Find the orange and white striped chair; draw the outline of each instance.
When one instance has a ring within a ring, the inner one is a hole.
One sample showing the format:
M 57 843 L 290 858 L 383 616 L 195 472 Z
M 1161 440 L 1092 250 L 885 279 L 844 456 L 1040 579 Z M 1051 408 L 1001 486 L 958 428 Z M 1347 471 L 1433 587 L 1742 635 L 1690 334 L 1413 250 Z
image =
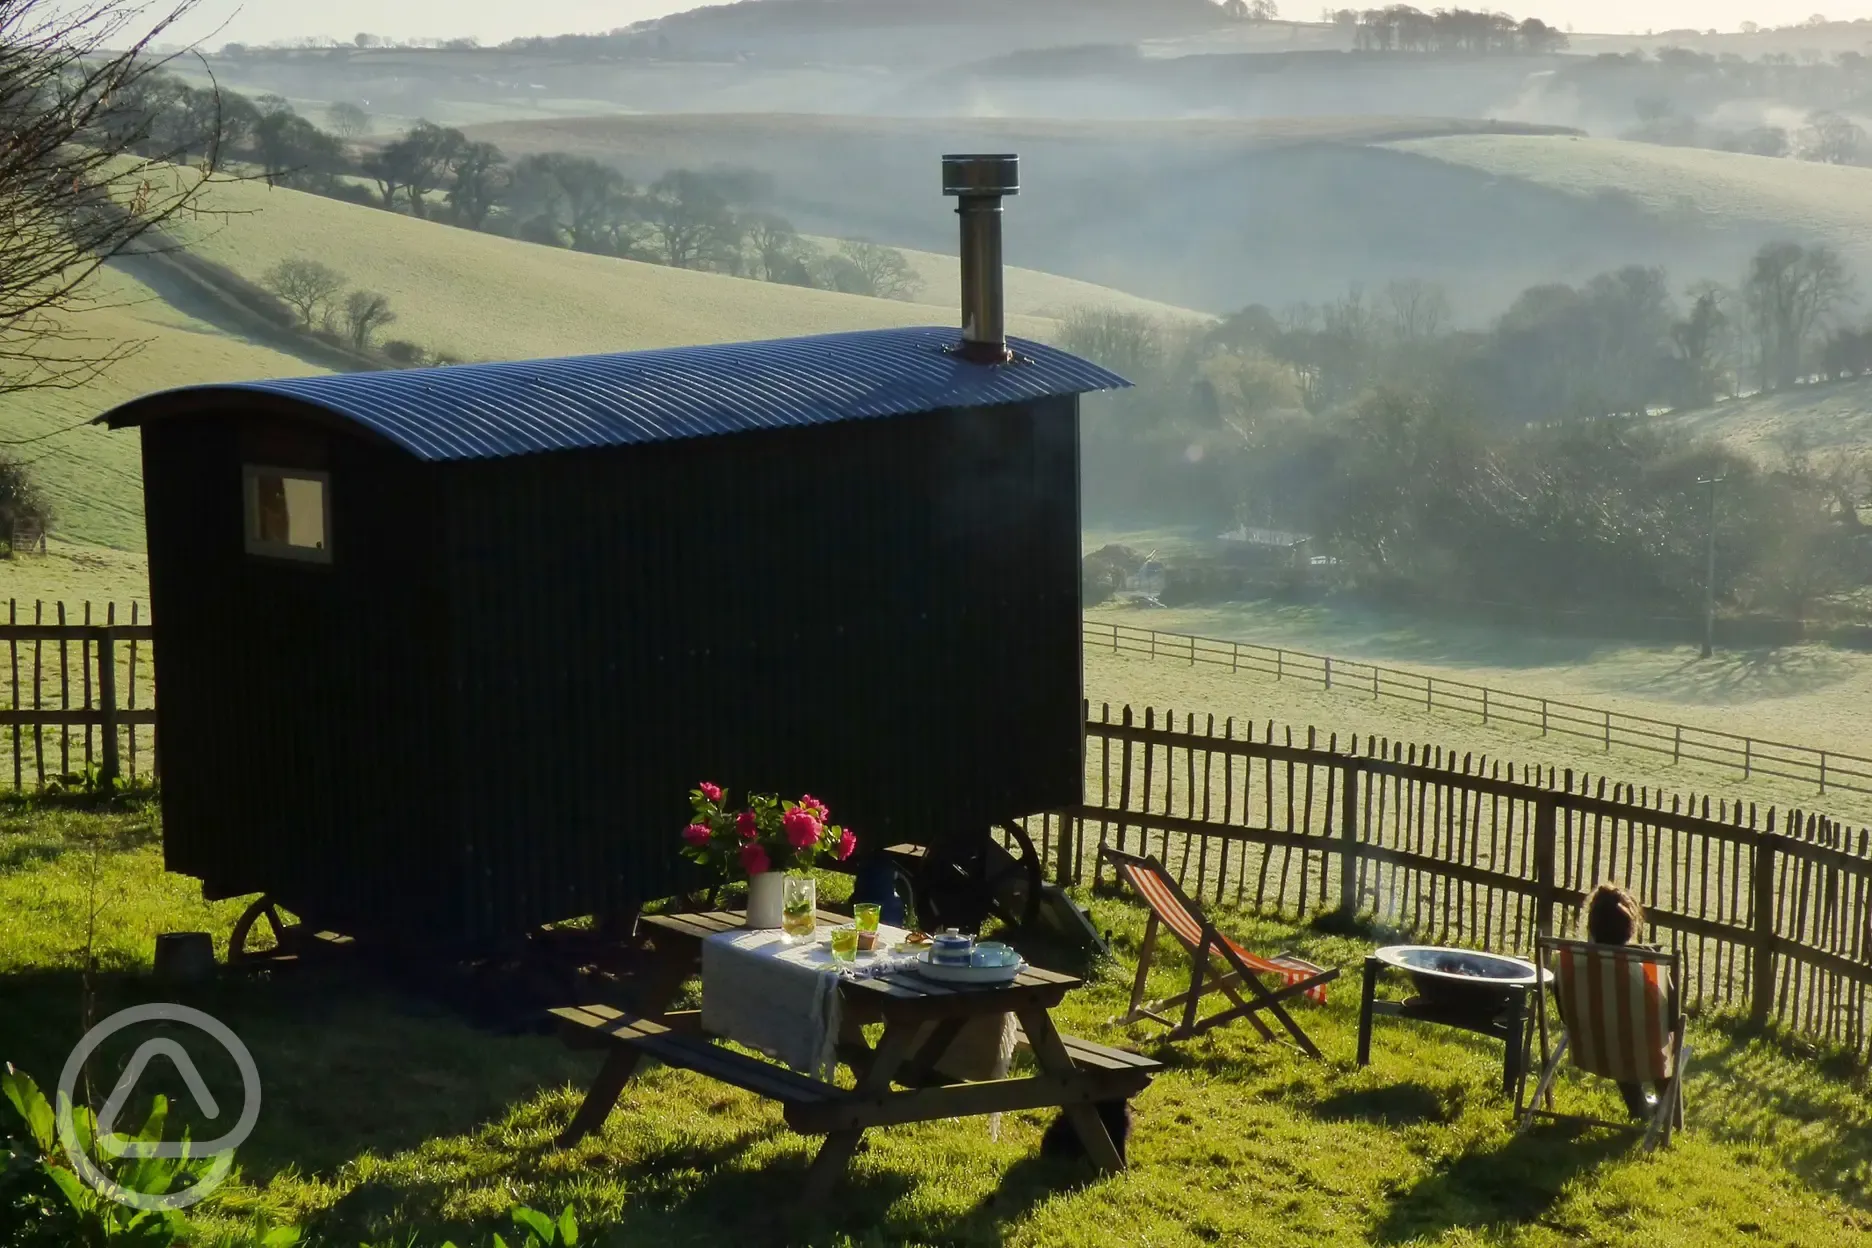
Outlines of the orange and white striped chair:
M 1324 1003 L 1327 984 L 1341 974 L 1338 968 L 1323 968 L 1287 951 L 1270 958 L 1254 953 L 1227 937 L 1208 921 L 1156 858 L 1136 856 L 1104 846 L 1101 853 L 1150 910 L 1128 1012 L 1120 1022 L 1149 1018 L 1172 1028 L 1171 1037 L 1181 1039 L 1245 1017 L 1268 1040 L 1275 1034 L 1258 1015 L 1264 1011 L 1281 1024 L 1305 1053 L 1320 1059 L 1319 1049 L 1287 1012 L 1283 1002 L 1298 995 Z M 1192 975 L 1188 990 L 1173 997 L 1145 1005 L 1143 998 L 1160 928 L 1165 926 L 1192 956 Z M 1203 996 L 1220 992 L 1233 1006 L 1199 1019 L 1198 1008 Z M 1182 1008 L 1181 1022 L 1174 1022 L 1162 1012 Z M 1277 977 L 1280 986 L 1270 989 L 1259 977 Z M 1226 968 L 1217 974 L 1213 960 L 1219 957 Z
M 1690 1054 L 1684 1043 L 1686 1019 L 1682 1008 L 1680 955 L 1637 945 L 1609 945 L 1538 936 L 1535 945 L 1536 963 L 1552 968 L 1551 995 L 1560 1015 L 1560 1036 L 1552 1043 L 1545 1004 L 1536 1008 L 1542 1070 L 1532 1096 L 1523 1104 L 1526 1076 L 1517 1090 L 1516 1111 L 1522 1131 L 1538 1120 L 1564 1121 L 1611 1128 L 1643 1129 L 1646 1151 L 1668 1141 L 1684 1122 L 1683 1070 Z M 1569 1054 L 1576 1069 L 1621 1083 L 1659 1086 L 1656 1108 L 1648 1119 L 1617 1122 L 1553 1112 L 1553 1090 L 1562 1062 Z

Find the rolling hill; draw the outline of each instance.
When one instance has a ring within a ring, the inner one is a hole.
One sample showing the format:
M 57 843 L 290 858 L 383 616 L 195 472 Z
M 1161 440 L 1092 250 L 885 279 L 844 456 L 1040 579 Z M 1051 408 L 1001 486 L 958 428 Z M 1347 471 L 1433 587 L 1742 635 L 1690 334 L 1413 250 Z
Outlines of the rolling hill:
M 1006 225 L 1012 251 L 1034 267 L 1207 312 L 1337 298 L 1353 283 L 1374 289 L 1395 278 L 1431 278 L 1449 287 L 1463 320 L 1486 321 L 1525 287 L 1635 263 L 1658 263 L 1688 277 L 1730 273 L 1779 221 L 1692 218 L 1614 185 L 1583 194 L 1557 176 L 1523 176 L 1449 158 L 1451 152 L 1602 150 L 1671 151 L 1585 140 L 1557 127 L 1413 117 L 1308 117 L 1277 120 L 1188 119 L 1149 121 L 682 114 L 503 123 L 471 130 L 514 156 L 554 149 L 608 161 L 641 182 L 679 164 L 748 166 L 773 176 L 779 209 L 803 229 L 937 251 L 950 246 L 949 222 L 927 211 L 941 153 L 956 150 L 1010 150 L 1022 155 L 1024 187 Z
M 1610 194 L 1629 197 L 1659 216 L 1682 222 L 1685 227 L 1744 234 L 1772 231 L 1788 236 L 1829 242 L 1860 267 L 1872 272 L 1872 168 L 1837 166 L 1779 158 L 1572 136 L 1495 134 L 1424 137 L 1389 142 L 1389 148 L 1585 200 Z

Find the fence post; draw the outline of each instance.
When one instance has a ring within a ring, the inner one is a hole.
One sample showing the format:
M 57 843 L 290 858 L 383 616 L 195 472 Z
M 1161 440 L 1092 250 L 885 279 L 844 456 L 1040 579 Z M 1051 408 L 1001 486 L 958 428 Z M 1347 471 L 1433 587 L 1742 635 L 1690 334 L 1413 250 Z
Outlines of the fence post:
M 1745 737 L 1744 762 L 1744 778 L 1749 779 L 1752 767 L 1752 739 Z
M 1482 721 L 1484 725 L 1488 725 L 1490 712 L 1489 703 L 1489 689 L 1485 686 L 1482 690 Z
M 1541 731 L 1543 736 L 1548 735 L 1548 723 L 1549 709 L 1548 700 L 1544 698 L 1541 701 Z
M 117 731 L 116 679 L 113 629 L 106 627 L 98 630 L 99 696 L 102 731 L 102 750 L 101 777 L 107 782 L 119 777 L 119 749 Z
M 1324 685 L 1325 689 L 1330 690 L 1332 686 L 1332 661 L 1330 657 L 1324 658 Z
M 1681 762 L 1681 750 L 1683 726 L 1680 724 L 1675 725 L 1673 752 L 1673 763 Z
M 1192 635 L 1189 639 L 1189 662 L 1192 667 L 1196 662 L 1196 637 Z
M 1604 712 L 1604 739 L 1605 749 L 1609 751 L 1611 744 L 1611 725 L 1610 710 Z
M 1426 676 L 1426 709 L 1434 709 L 1434 682 L 1433 677 Z
M 1535 814 L 1534 864 L 1535 872 L 1536 929 L 1541 936 L 1552 936 L 1555 901 L 1555 871 L 1557 839 L 1558 803 L 1550 793 L 1537 799 Z
M 1283 678 L 1284 660 L 1284 650 L 1276 648 L 1276 677 L 1278 682 Z
M 1347 759 L 1341 778 L 1341 854 L 1340 886 L 1341 890 L 1340 914 L 1349 920 L 1355 917 L 1358 909 L 1359 849 L 1357 806 L 1357 778 L 1359 771 L 1353 760 Z
M 1150 632 L 1151 645 L 1149 657 L 1154 660 L 1157 656 L 1157 640 L 1158 634 L 1157 630 L 1153 629 Z
M 1825 750 L 1819 751 L 1819 790 L 1823 795 L 1826 790 L 1826 767 L 1827 755 Z
M 1373 667 L 1373 691 L 1375 700 L 1380 699 L 1380 670 L 1375 664 Z
M 1753 947 L 1748 988 L 1751 1020 L 1757 1024 L 1765 1022 L 1772 1010 L 1776 977 L 1775 957 L 1776 927 L 1774 875 L 1777 851 L 1773 835 L 1764 833 L 1755 841 L 1750 924 Z M 1795 822 L 1801 816 L 1796 811 Z
M 1231 672 L 1238 672 L 1239 668 L 1239 643 L 1231 641 Z

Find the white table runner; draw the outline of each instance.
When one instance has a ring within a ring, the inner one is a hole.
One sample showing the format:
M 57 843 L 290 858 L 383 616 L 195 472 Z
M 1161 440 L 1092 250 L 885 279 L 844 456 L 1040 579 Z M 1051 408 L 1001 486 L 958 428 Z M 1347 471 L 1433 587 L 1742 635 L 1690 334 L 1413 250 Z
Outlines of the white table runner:
M 836 962 L 822 936 L 830 929 L 820 926 L 818 940 L 795 943 L 781 931 L 740 929 L 717 933 L 702 940 L 702 1030 L 758 1051 L 812 1077 L 831 1080 L 841 1020 L 840 979 L 903 966 L 910 958 L 881 952 L 905 939 L 904 929 L 880 926 L 877 952 L 860 953 L 857 964 Z M 966 1029 L 937 1068 L 956 1078 L 1004 1078 L 1013 1048 L 1013 1016 L 990 1016 Z

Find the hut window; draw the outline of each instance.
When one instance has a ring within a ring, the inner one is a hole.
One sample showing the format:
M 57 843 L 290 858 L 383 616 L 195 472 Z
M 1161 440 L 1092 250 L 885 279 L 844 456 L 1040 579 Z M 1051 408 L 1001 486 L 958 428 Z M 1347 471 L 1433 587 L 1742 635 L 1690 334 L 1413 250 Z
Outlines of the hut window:
M 330 563 L 328 474 L 314 471 L 248 465 L 244 467 L 246 550 L 254 555 Z

